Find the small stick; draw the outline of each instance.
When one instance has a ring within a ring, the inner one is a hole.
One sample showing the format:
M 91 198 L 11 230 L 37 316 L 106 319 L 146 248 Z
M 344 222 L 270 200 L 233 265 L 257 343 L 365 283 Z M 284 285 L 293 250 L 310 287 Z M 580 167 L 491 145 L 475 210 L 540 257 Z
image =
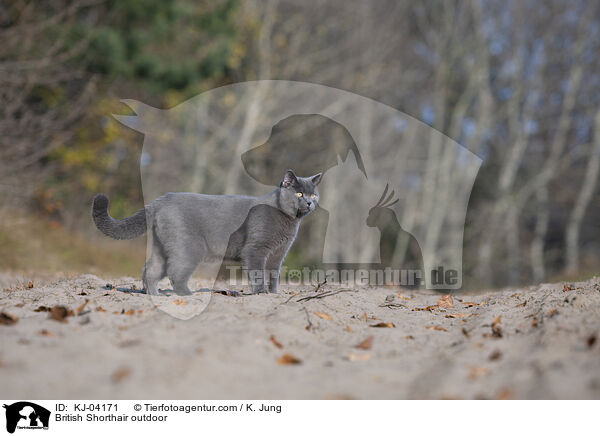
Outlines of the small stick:
M 344 292 L 358 292 L 357 290 L 347 289 L 341 289 L 343 290 L 333 291 L 327 291 L 316 295 L 304 297 L 297 300 L 295 301 L 300 302 L 311 300 L 314 299 L 321 299 L 330 296 L 338 294 Z
M 314 290 L 314 292 L 320 291 L 318 290 L 327 283 L 327 278 L 325 278 L 323 282 L 319 283 L 318 284 Z
M 303 308 L 305 312 L 308 324 L 307 326 L 307 330 L 313 329 L 312 328 L 312 323 L 311 323 L 309 314 L 306 308 L 307 307 L 303 307 Z

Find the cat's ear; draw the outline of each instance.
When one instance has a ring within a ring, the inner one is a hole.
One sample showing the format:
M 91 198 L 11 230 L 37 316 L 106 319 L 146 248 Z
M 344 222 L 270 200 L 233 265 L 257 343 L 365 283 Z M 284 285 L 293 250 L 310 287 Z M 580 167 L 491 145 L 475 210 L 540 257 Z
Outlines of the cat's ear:
M 294 172 L 290 169 L 288 169 L 284 175 L 284 176 L 280 184 L 280 187 L 288 187 L 292 185 L 293 184 L 297 183 L 297 178 Z
M 316 186 L 317 185 L 321 182 L 322 177 L 322 173 L 321 172 L 315 175 L 310 178 L 312 183 Z

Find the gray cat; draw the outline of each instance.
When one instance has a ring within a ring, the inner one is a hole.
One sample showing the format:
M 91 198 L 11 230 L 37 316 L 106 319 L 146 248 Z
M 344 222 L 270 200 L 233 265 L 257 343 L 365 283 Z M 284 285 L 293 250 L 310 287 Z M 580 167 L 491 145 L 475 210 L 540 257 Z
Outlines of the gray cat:
M 158 281 L 167 276 L 170 280 L 176 293 L 189 296 L 188 280 L 200 263 L 208 270 L 218 271 L 222 261 L 241 261 L 248 272 L 253 293 L 277 292 L 281 265 L 297 234 L 301 219 L 316 209 L 319 198 L 317 187 L 322 177 L 321 173 L 308 177 L 297 177 L 292 170 L 287 170 L 278 188 L 268 194 L 258 197 L 235 195 L 209 195 L 190 193 L 167 193 L 130 217 L 118 220 L 113 219 L 108 213 L 109 198 L 102 194 L 97 194 L 93 199 L 92 214 L 96 227 L 108 236 L 117 239 L 133 239 L 148 231 L 152 239 L 150 254 L 143 269 L 143 284 L 148 294 L 158 295 Z

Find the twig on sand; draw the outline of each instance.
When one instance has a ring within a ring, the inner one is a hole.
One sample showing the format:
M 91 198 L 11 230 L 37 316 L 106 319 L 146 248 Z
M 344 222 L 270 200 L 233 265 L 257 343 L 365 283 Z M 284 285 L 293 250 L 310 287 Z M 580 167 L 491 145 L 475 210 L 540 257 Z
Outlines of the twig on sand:
M 340 289 L 342 290 L 332 291 L 325 291 L 319 294 L 314 295 L 301 298 L 295 301 L 300 302 L 311 300 L 314 299 L 321 299 L 330 296 L 338 294 L 344 292 L 358 292 L 357 290 L 349 289 Z
M 327 278 L 325 278 L 323 282 L 317 284 L 317 285 L 314 290 L 314 292 L 318 292 L 320 288 L 326 284 L 327 284 Z
M 305 312 L 308 324 L 306 327 L 306 330 L 311 330 L 312 328 L 312 322 L 310 321 L 310 317 L 308 312 L 306 308 L 307 307 L 303 307 L 303 308 Z
M 391 309 L 408 308 L 406 305 L 397 303 L 387 303 L 379 305 L 379 307 L 386 307 Z

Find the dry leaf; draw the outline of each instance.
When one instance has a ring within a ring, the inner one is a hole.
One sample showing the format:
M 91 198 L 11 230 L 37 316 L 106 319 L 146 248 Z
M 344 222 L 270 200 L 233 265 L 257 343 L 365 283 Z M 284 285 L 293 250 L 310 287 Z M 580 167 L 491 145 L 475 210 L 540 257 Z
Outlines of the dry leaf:
M 55 320 L 59 322 L 63 322 L 63 323 L 67 322 L 67 317 L 72 316 L 73 316 L 73 311 L 64 306 L 60 305 L 58 305 L 51 308 L 49 314 L 51 319 Z
M 182 299 L 177 299 L 173 301 L 173 304 L 180 306 L 184 306 L 187 305 L 187 301 L 186 301 Z
M 403 296 L 401 292 L 398 292 L 397 297 L 404 300 L 410 300 L 410 298 L 409 297 Z
M 364 340 L 360 343 L 355 346 L 355 348 L 360 349 L 367 350 L 371 349 L 373 344 L 374 336 L 370 336 Z
M 106 312 L 106 310 L 100 306 L 99 305 L 96 309 L 96 311 L 101 312 Z
M 78 316 L 81 315 L 85 308 L 88 303 L 89 300 L 87 298 L 84 303 L 76 309 L 76 312 Z
M 468 308 L 469 307 L 479 306 L 480 304 L 481 303 L 471 302 L 462 302 L 463 305 Z
M 462 329 L 462 333 L 463 333 L 465 337 L 470 338 L 470 334 L 468 330 L 467 329 L 463 327 Z
M 431 311 L 439 309 L 439 306 L 435 305 L 431 305 L 423 308 L 414 308 L 411 310 L 416 311 Z
M 50 337 L 54 337 L 55 335 L 55 334 L 45 329 L 43 329 L 39 331 L 39 334 L 43 336 Z
M 0 312 L 0 325 L 12 325 L 18 322 L 18 317 L 8 314 L 4 312 Z
M 469 376 L 471 379 L 475 379 L 481 376 L 484 376 L 489 374 L 489 369 L 485 367 L 475 366 L 471 366 L 469 369 Z
M 462 318 L 470 315 L 467 313 L 458 313 L 456 314 L 449 314 L 444 316 L 447 318 Z
M 514 399 L 515 396 L 513 391 L 509 388 L 504 388 L 506 389 L 501 390 L 496 397 L 497 400 L 510 400 Z
M 443 296 L 438 300 L 438 306 L 442 308 L 453 308 L 454 306 L 453 299 L 451 295 L 447 294 Z
M 381 328 L 395 328 L 395 325 L 391 322 L 382 322 L 372 325 L 368 326 L 370 327 Z
M 131 309 L 125 312 L 121 312 L 126 315 L 130 315 L 130 316 L 135 314 L 135 309 Z
M 34 309 L 34 312 L 48 312 L 52 309 L 50 307 L 46 306 L 40 306 L 36 309 Z
M 525 302 L 519 304 L 516 306 L 514 307 L 518 308 L 521 307 L 525 307 L 527 303 L 527 301 L 523 301 Z
M 346 325 L 345 330 L 347 332 L 351 332 L 353 331 L 349 325 Z
M 273 334 L 272 336 L 271 334 L 270 339 L 270 340 L 273 344 L 275 346 L 278 348 L 283 348 L 282 344 L 276 340 L 276 339 Z
M 537 316 L 534 315 L 532 319 L 532 324 L 531 322 L 532 327 L 536 328 L 537 326 L 538 328 L 538 320 Z
M 497 360 L 501 358 L 502 356 L 502 352 L 501 354 L 500 350 L 495 350 L 489 357 L 488 359 L 491 361 Z
M 32 289 L 35 285 L 33 281 L 30 281 L 27 286 L 27 288 Z
M 554 316 L 554 315 L 558 314 L 558 312 L 556 308 L 553 309 L 552 309 L 548 312 L 547 316 L 550 317 Z
M 278 365 L 294 365 L 301 364 L 301 360 L 296 357 L 292 354 L 286 353 L 277 360 Z
M 446 333 L 447 329 L 441 326 L 427 326 L 426 329 L 431 330 L 445 331 Z
M 368 354 L 359 354 L 351 352 L 350 352 L 348 356 L 348 359 L 351 361 L 365 361 L 370 359 L 372 355 Z
M 329 314 L 321 312 L 313 312 L 315 315 L 323 319 L 327 320 L 331 320 L 333 319 Z
M 597 339 L 596 335 L 592 335 L 588 337 L 586 341 L 588 348 L 592 348 L 595 344 L 597 340 Z
M 120 367 L 122 368 L 118 368 L 112 375 L 111 378 L 114 384 L 120 382 L 131 375 L 131 371 L 129 368 L 125 367 Z
M 574 289 L 572 286 L 568 285 L 565 284 L 563 288 L 563 291 L 566 292 L 570 291 Z
M 502 316 L 497 316 L 494 320 L 491 327 L 492 329 L 492 335 L 499 338 L 502 337 L 502 328 L 500 327 Z
M 361 317 L 361 319 L 363 319 L 365 321 L 369 320 L 368 319 L 368 317 L 366 313 L 365 311 Z
M 405 339 L 413 340 L 415 339 L 414 336 L 410 335 L 406 335 L 408 336 L 405 336 Z

